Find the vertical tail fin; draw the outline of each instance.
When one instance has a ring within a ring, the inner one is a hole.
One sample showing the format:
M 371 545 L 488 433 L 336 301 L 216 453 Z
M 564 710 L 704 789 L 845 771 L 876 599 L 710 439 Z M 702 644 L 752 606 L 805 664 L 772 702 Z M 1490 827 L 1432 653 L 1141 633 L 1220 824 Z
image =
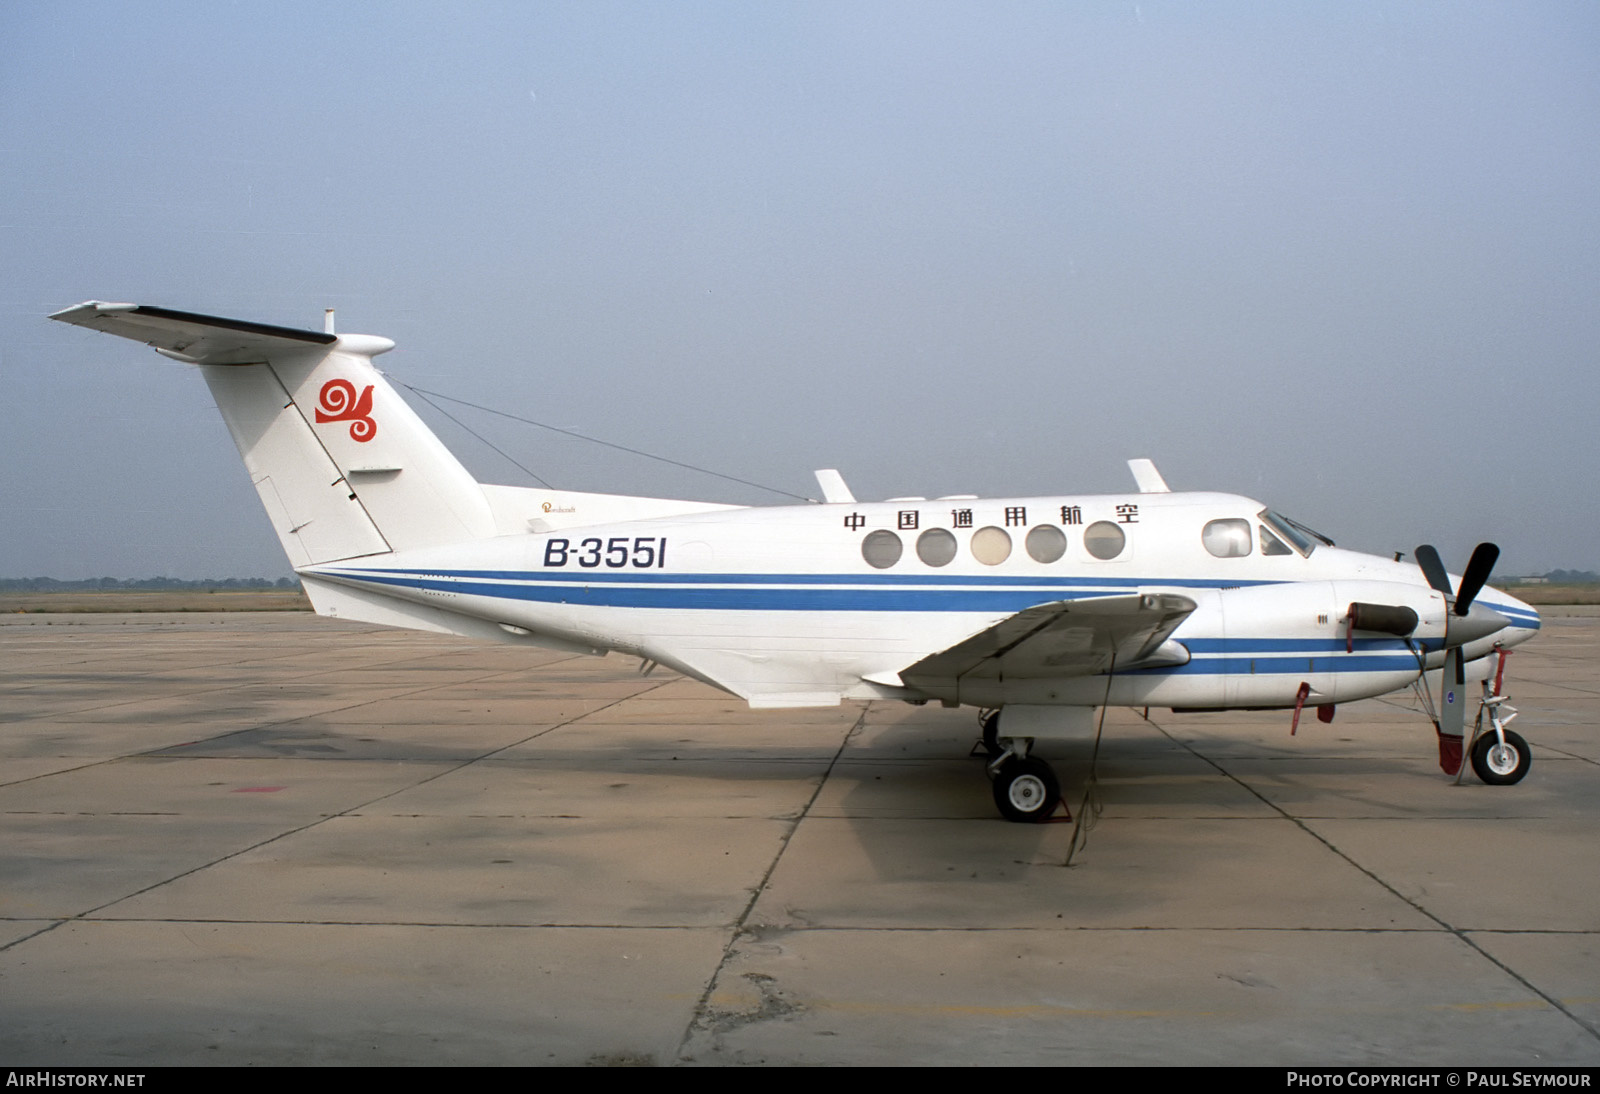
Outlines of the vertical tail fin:
M 289 559 L 298 568 L 347 558 L 476 539 L 495 534 L 495 521 L 481 487 L 375 369 L 371 359 L 394 346 L 388 339 L 357 335 L 339 336 L 129 304 L 107 304 L 95 301 L 69 308 L 50 318 L 145 342 L 167 356 L 200 366 Z

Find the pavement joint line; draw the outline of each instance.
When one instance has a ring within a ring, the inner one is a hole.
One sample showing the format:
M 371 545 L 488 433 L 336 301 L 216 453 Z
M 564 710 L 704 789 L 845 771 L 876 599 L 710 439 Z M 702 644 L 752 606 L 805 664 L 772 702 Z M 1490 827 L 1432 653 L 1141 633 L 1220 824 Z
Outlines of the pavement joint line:
M 134 698 L 85 707 L 51 711 L 43 715 L 28 715 L 10 720 L 8 724 L 18 725 L 35 720 L 48 720 L 119 708 L 149 701 L 149 698 Z M 260 656 L 237 660 L 193 665 L 185 662 L 182 667 L 187 670 L 193 668 L 210 670 L 268 663 L 290 657 L 304 656 L 304 650 L 270 657 Z M 167 698 L 184 698 L 234 690 L 235 684 L 174 690 Z M 486 676 L 431 685 L 420 690 L 477 682 L 496 675 L 522 672 L 526 669 L 497 670 Z M 363 666 L 358 671 L 379 671 L 391 668 L 400 663 L 417 660 L 416 656 L 407 656 Z M 349 673 L 349 668 L 309 670 L 296 679 L 308 679 L 332 674 Z M 586 658 L 586 654 L 573 654 L 540 664 L 540 668 Z
M 1545 1002 L 1595 1039 L 1600 1041 L 1600 1030 L 1575 1014 L 1557 998 L 1538 987 L 1527 978 L 1481 947 L 1468 936 L 1468 929 L 1458 928 L 1418 902 L 1406 896 L 1384 879 L 1297 817 L 1266 797 L 1251 785 L 1210 758 L 1191 748 L 1189 750 L 1321 844 L 1396 898 L 1452 935 L 1464 945 Z M 1152 719 L 1150 725 L 1186 748 L 1190 747 Z
M 1170 934 L 1184 933 L 1218 935 L 1239 934 L 1355 935 L 1453 935 L 1457 932 L 1444 927 L 1388 927 L 1144 925 L 992 925 L 952 926 L 842 924 L 796 928 L 810 934 Z M 681 930 L 704 931 L 720 929 L 703 924 L 578 922 L 557 921 L 519 922 L 440 920 L 273 919 L 178 916 L 108 916 L 87 914 L 61 918 L 0 916 L 0 923 L 43 923 L 49 930 L 66 923 L 91 923 L 103 925 L 160 924 L 262 926 L 409 927 L 472 930 Z M 1600 935 L 1600 931 L 1553 929 L 1469 928 L 1471 934 L 1520 935 L 1544 935 L 1582 937 Z
M 477 757 L 462 761 L 428 776 L 337 812 L 323 815 L 309 822 L 281 832 L 75 914 L 59 918 L 56 923 L 28 936 L 0 946 L 1 953 L 67 922 L 83 921 L 98 912 L 267 845 L 308 830 L 340 817 L 355 815 L 358 811 L 398 794 L 426 784 L 505 750 L 522 744 L 603 710 L 676 682 L 678 677 L 674 676 L 651 684 L 596 709 L 580 714 Z
M 376 702 L 383 702 L 411 697 L 442 688 L 481 683 L 499 676 L 516 675 L 526 670 L 512 669 L 508 670 L 498 670 L 466 680 L 458 680 L 447 683 L 439 682 L 400 693 L 387 693 L 377 698 L 369 698 L 342 706 L 274 721 L 261 722 L 250 726 L 232 730 L 191 743 L 197 745 L 218 742 L 239 734 L 285 726 L 313 717 L 325 717 L 358 709 Z M 89 769 L 95 767 L 142 757 L 164 758 L 159 755 L 184 745 L 163 745 L 158 747 L 93 761 L 75 766 L 54 770 L 0 783 L 0 787 L 18 786 L 35 780 Z M 229 686 L 182 694 L 190 695 L 229 691 Z M 547 664 L 558 664 L 585 657 L 579 653 Z M 207 758 L 201 754 L 195 753 L 192 758 Z M 80 712 L 66 711 L 59 714 L 71 714 Z M 468 763 L 485 757 L 479 756 Z M 591 711 L 582 716 L 598 712 Z
M 706 1011 L 721 977 L 731 958 L 753 910 L 769 883 L 799 826 L 809 815 L 849 743 L 863 728 L 873 703 L 869 700 L 862 705 L 860 713 L 843 736 L 833 756 L 803 808 L 799 810 L 781 836 L 776 851 L 746 904 L 732 925 L 720 958 L 708 979 L 675 1050 L 674 1059 L 681 1062 L 685 1060 L 685 1051 L 697 1028 L 704 1028 L 714 1033 L 713 1027 L 706 1019 Z
M 1600 765 L 1600 760 L 1587 756 L 1576 753 L 1570 752 L 1560 748 L 1541 743 L 1540 748 L 1557 754 L 1564 757 L 1593 765 Z
M 1540 686 L 1574 693 L 1581 696 L 1593 696 L 1600 695 L 1600 691 L 1558 681 L 1535 679 L 1531 681 L 1540 685 Z M 1572 658 L 1573 663 L 1578 666 L 1587 667 L 1586 663 L 1576 658 Z M 1524 701 L 1530 704 L 1539 701 L 1534 699 Z

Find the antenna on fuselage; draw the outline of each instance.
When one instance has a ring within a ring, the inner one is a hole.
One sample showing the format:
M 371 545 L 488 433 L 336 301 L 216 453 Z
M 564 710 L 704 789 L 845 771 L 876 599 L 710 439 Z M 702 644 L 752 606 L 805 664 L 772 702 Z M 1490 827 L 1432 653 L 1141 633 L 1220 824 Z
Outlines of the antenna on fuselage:
M 817 469 L 814 473 L 826 503 L 855 503 L 856 499 L 837 469 Z
M 1147 458 L 1128 459 L 1128 464 L 1140 493 L 1165 493 L 1172 492 L 1152 461 Z

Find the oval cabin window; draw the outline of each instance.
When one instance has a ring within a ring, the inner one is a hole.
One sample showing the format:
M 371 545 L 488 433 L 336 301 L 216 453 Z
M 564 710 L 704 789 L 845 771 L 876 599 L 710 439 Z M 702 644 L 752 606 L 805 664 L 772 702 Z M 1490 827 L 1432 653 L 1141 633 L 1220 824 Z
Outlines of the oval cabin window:
M 1125 533 L 1117 524 L 1107 521 L 1100 521 L 1088 526 L 1084 534 L 1084 546 L 1092 557 L 1102 560 L 1116 559 L 1123 551 L 1126 543 Z
M 871 566 L 881 569 L 889 568 L 899 561 L 903 551 L 901 539 L 895 533 L 885 530 L 878 530 L 868 534 L 862 541 L 862 556 Z
M 919 559 L 927 565 L 935 567 L 945 566 L 953 560 L 957 551 L 957 542 L 953 534 L 944 529 L 934 528 L 924 532 L 918 537 L 916 549 Z
M 1010 536 L 1001 527 L 989 526 L 980 529 L 974 533 L 970 542 L 970 549 L 973 557 L 981 563 L 991 566 L 998 565 L 1009 557 L 1012 547 Z

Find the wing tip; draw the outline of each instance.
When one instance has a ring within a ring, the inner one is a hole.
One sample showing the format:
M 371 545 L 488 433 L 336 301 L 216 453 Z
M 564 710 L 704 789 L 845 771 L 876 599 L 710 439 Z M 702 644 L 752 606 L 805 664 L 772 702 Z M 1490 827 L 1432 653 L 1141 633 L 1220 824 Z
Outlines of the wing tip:
M 89 300 L 48 315 L 49 319 L 68 322 L 92 318 L 103 314 L 132 312 L 137 310 L 139 306 L 131 303 L 106 302 L 97 300 Z

